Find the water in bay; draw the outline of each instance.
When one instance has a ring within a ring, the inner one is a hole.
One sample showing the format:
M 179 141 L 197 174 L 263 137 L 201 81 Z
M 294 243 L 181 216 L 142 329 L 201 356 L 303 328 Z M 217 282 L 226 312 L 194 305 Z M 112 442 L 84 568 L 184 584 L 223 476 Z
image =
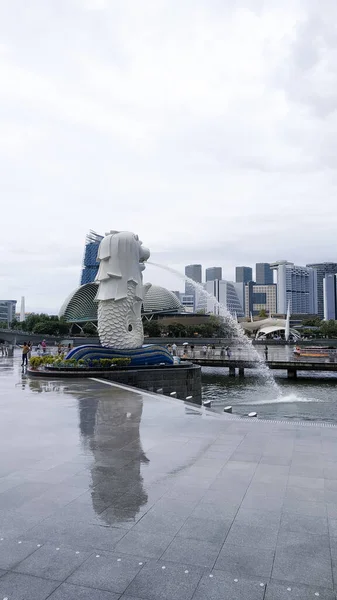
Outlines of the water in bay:
M 274 372 L 278 385 L 282 391 L 281 395 L 275 398 L 270 396 L 270 391 L 267 386 L 263 386 L 252 370 L 245 370 L 245 378 L 233 377 L 228 377 L 228 369 L 202 367 L 202 388 L 203 400 L 212 400 L 212 408 L 218 412 L 223 412 L 223 407 L 230 405 L 234 408 L 232 413 L 243 416 L 254 410 L 258 414 L 258 418 L 290 420 L 304 420 L 337 423 L 337 374 L 319 372 L 310 374 L 310 379 L 306 372 L 299 372 L 297 381 L 288 380 L 285 372 L 280 371 Z

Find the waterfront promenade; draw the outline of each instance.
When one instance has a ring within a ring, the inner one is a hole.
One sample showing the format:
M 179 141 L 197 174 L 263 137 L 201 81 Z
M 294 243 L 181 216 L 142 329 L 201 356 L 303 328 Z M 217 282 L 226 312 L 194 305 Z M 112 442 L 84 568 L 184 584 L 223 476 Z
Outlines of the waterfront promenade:
M 337 428 L 332 426 L 241 419 L 213 413 L 179 401 L 98 381 L 47 381 L 22 377 L 18 359 L 3 358 L 0 363 L 0 598 L 11 600 L 157 600 L 306 600 L 311 599 L 336 600 L 337 562 Z
M 293 348 L 288 346 L 277 347 L 273 347 L 268 347 L 268 358 L 264 361 L 268 367 L 273 370 L 286 370 L 289 378 L 296 378 L 298 371 L 305 371 L 307 376 L 312 372 L 337 372 L 337 355 L 334 349 L 328 357 L 295 356 L 293 352 Z M 187 360 L 201 366 L 224 368 L 228 368 L 228 372 L 230 376 L 244 376 L 245 369 L 254 369 L 259 368 L 260 364 L 256 355 L 250 350 L 239 348 L 234 346 L 231 352 L 230 358 L 226 357 L 226 353 L 218 348 L 205 351 L 201 349 L 188 350 L 184 353 L 184 349 L 179 349 L 179 355 L 182 361 Z M 260 357 L 264 357 L 264 347 L 256 347 L 254 348 Z

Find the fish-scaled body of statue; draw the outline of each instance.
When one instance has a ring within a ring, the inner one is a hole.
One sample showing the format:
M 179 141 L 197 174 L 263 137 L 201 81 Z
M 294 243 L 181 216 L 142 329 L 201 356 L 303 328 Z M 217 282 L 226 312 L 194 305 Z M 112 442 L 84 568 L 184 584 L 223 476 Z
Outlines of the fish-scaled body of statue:
M 102 346 L 117 349 L 127 349 L 140 348 L 144 341 L 144 335 L 141 317 L 141 309 L 145 294 L 149 285 L 143 286 L 142 272 L 145 268 L 144 262 L 150 257 L 150 251 L 143 246 L 137 235 L 130 232 L 116 232 L 112 231 L 104 237 L 99 246 L 98 257 L 100 264 L 96 279 L 99 285 L 97 294 L 95 299 L 98 303 L 98 332 L 100 340 Z

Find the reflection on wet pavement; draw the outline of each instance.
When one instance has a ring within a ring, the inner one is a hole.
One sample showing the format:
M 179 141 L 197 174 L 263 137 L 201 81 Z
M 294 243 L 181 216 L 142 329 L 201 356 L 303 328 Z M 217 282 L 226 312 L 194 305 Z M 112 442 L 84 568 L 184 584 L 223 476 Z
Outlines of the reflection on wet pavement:
M 225 597 L 275 600 L 287 597 L 289 585 L 302 600 L 318 595 L 326 600 L 334 600 L 333 577 L 337 575 L 334 548 L 337 532 L 337 428 L 284 423 L 241 420 L 214 414 L 178 401 L 97 381 L 31 379 L 21 373 L 18 359 L 3 359 L 0 364 L 0 598 L 50 600 L 116 600 L 133 598 L 147 600 L 219 600 Z

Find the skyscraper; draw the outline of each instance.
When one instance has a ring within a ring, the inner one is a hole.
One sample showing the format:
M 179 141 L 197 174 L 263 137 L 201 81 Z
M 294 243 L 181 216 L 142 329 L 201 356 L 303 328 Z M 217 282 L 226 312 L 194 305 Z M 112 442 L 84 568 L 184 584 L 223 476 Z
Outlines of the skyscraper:
M 252 268 L 244 266 L 237 266 L 235 272 L 236 276 L 235 277 L 235 281 L 238 283 L 242 283 L 246 284 L 247 283 L 253 279 L 252 270 Z
M 324 300 L 323 281 L 326 274 L 337 274 L 337 263 L 324 262 L 326 263 L 308 264 L 307 266 L 315 269 L 317 273 L 317 312 L 318 316 L 322 319 L 324 318 Z
M 86 241 L 84 253 L 83 265 L 81 279 L 81 285 L 93 282 L 97 274 L 99 265 L 97 261 L 97 257 L 99 245 L 103 237 L 91 230 L 86 237 Z
M 256 263 L 256 284 L 259 285 L 272 285 L 273 283 L 273 272 L 271 268 L 269 263 Z
M 277 271 L 277 313 L 286 314 L 288 305 L 292 314 L 317 314 L 317 274 L 316 270 L 310 267 L 298 266 L 284 260 L 271 263 L 271 268 Z
M 185 266 L 185 275 L 189 278 L 196 282 L 201 283 L 202 281 L 202 266 L 199 264 L 191 264 L 193 265 L 189 265 Z M 193 285 L 186 281 L 185 286 L 185 294 L 193 294 L 195 297 L 195 289 Z
M 0 300 L 0 322 L 6 323 L 8 327 L 13 320 L 14 320 L 15 316 L 16 307 L 17 301 L 15 300 Z
M 220 267 L 209 267 L 211 268 L 207 268 L 205 272 L 206 276 L 206 282 L 211 281 L 213 281 L 217 279 L 220 280 L 222 280 L 222 268 Z
M 335 320 L 337 315 L 337 291 L 336 287 L 337 283 L 337 277 L 335 274 L 327 273 L 323 280 L 323 288 L 324 310 L 324 319 L 328 320 L 332 319 Z

